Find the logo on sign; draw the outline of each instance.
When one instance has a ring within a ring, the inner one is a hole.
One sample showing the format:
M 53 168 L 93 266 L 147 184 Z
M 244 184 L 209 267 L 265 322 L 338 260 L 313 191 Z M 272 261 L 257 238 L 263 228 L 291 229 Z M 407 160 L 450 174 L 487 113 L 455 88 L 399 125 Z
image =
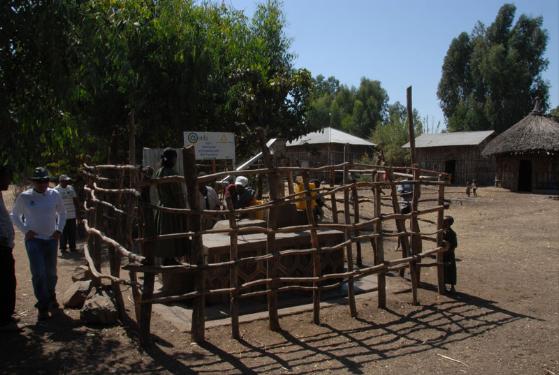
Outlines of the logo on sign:
M 198 135 L 195 133 L 189 133 L 187 137 L 189 142 L 195 144 L 193 143 L 197 143 L 198 139 Z

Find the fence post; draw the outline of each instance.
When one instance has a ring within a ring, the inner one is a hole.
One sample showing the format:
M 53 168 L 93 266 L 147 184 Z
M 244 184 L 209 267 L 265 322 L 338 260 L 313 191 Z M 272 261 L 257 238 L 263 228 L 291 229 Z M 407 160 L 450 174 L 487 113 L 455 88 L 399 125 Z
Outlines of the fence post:
M 356 224 L 360 222 L 359 214 L 360 216 L 359 207 L 359 196 L 357 190 L 356 184 L 356 180 L 352 178 L 352 188 L 351 186 L 353 204 L 354 214 L 354 223 Z M 363 267 L 361 245 L 360 241 L 356 241 L 356 263 L 358 267 Z M 354 236 L 357 237 L 360 235 L 360 231 L 356 229 L 352 232 Z
M 413 171 L 414 187 L 413 192 L 411 216 L 410 229 L 412 233 L 411 238 L 412 245 L 411 248 L 412 252 L 411 255 L 415 255 L 422 252 L 422 243 L 421 236 L 419 232 L 418 213 L 418 201 L 421 193 L 420 176 L 419 170 L 413 165 Z M 413 305 L 419 305 L 418 294 L 418 288 L 420 284 L 420 266 L 419 268 L 420 259 L 412 259 L 410 262 L 410 276 L 412 285 Z
M 191 263 L 198 267 L 202 267 L 204 263 L 202 240 L 200 232 L 200 202 L 197 178 L 197 170 L 194 146 L 190 145 L 182 149 L 184 176 L 187 191 L 187 195 L 189 206 L 192 212 L 189 222 L 189 231 L 193 232 L 191 259 Z M 199 268 L 194 274 L 194 283 L 195 291 L 199 293 L 193 300 L 193 305 L 191 333 L 192 340 L 196 342 L 201 342 L 205 340 L 205 295 L 206 291 L 205 278 L 205 271 Z
M 303 184 L 305 189 L 306 211 L 308 221 L 311 226 L 310 231 L 311 243 L 311 247 L 315 249 L 312 254 L 313 260 L 313 277 L 320 278 L 321 274 L 320 249 L 320 245 L 316 229 L 316 223 L 312 206 L 312 196 L 309 184 L 309 174 L 307 170 L 302 170 Z M 321 294 L 319 281 L 313 281 L 313 322 L 316 324 L 320 324 L 320 304 Z
M 240 339 L 239 324 L 239 286 L 238 275 L 239 271 L 238 256 L 238 229 L 231 197 L 226 197 L 226 206 L 228 210 L 227 216 L 229 221 L 230 228 L 233 230 L 230 234 L 230 261 L 234 262 L 230 267 L 230 287 L 234 289 L 234 290 L 230 292 L 230 308 L 232 337 L 236 339 Z
M 444 186 L 443 181 L 440 174 L 439 176 L 438 197 L 438 204 L 440 207 L 438 211 L 437 218 L 437 245 L 442 247 L 443 243 L 443 235 L 442 231 L 444 216 Z M 443 258 L 444 256 L 442 252 L 437 252 L 436 256 L 437 268 L 438 294 L 444 294 L 445 290 L 444 275 L 444 263 Z
M 399 242 L 402 247 L 402 258 L 407 257 L 410 252 L 409 250 L 410 246 L 409 241 L 406 230 L 405 223 L 405 219 L 400 216 L 395 218 L 398 235 Z M 395 214 L 401 215 L 400 207 L 398 202 L 398 198 L 396 188 L 396 183 L 393 178 L 392 170 L 387 169 L 386 172 L 388 180 L 390 184 L 391 190 L 392 205 Z M 404 276 L 404 268 L 400 272 L 400 276 Z
M 277 280 L 280 257 L 275 241 L 275 237 L 277 228 L 277 216 L 278 214 L 276 205 L 272 205 L 269 210 L 267 227 L 272 230 L 267 233 L 267 253 L 274 256 L 268 263 L 268 276 L 271 280 L 268 286 L 269 291 L 267 295 L 268 300 L 269 320 L 270 329 L 278 332 L 281 328 L 279 322 L 277 295 Z M 258 127 L 257 132 L 261 147 L 265 167 L 268 169 L 268 180 L 270 192 L 270 198 L 272 203 L 281 197 L 278 190 L 280 180 L 271 155 L 269 150 L 266 145 L 266 141 L 264 129 Z
M 142 247 L 142 254 L 145 258 L 144 265 L 149 266 L 154 265 L 154 257 L 155 243 L 153 240 L 156 235 L 156 231 L 153 211 L 151 207 L 150 192 L 150 188 L 149 185 L 142 187 L 141 196 L 144 225 L 144 238 L 147 240 Z M 150 341 L 150 328 L 152 309 L 152 302 L 144 303 L 144 300 L 150 300 L 153 296 L 155 274 L 151 272 L 144 272 L 144 283 L 143 290 L 141 294 L 141 302 L 139 318 L 140 334 L 140 340 L 143 345 L 147 345 Z
M 354 290 L 354 281 L 352 276 L 348 276 L 348 298 L 350 309 L 350 315 L 356 318 L 357 314 L 355 303 Z M 346 226 L 351 224 L 351 219 L 349 209 L 349 191 L 347 187 L 344 187 L 344 219 Z M 353 264 L 352 241 L 346 245 L 346 255 L 348 273 L 353 271 Z M 347 226 L 344 230 L 344 240 L 346 241 L 351 239 L 350 230 Z M 346 176 L 345 181 L 348 181 L 347 177 L 348 173 L 348 166 L 347 163 L 344 167 L 344 176 Z M 355 195 L 353 195 L 353 196 L 355 200 Z
M 375 241 L 376 249 L 374 256 L 374 265 L 384 264 L 383 234 L 382 225 L 382 213 L 381 196 L 382 186 L 379 180 L 379 176 L 378 172 L 373 174 L 373 182 L 377 182 L 374 188 L 374 218 L 378 220 L 375 224 L 375 228 L 374 230 L 377 236 Z M 378 308 L 386 308 L 386 276 L 385 271 L 377 273 L 378 297 Z

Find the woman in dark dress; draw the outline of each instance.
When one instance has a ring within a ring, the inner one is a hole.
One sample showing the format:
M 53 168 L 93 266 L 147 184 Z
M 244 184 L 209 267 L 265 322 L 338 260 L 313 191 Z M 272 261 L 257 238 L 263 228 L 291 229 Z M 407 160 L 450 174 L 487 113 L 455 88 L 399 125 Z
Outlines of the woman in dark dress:
M 450 216 L 445 216 L 443 223 L 443 240 L 447 241 L 449 245 L 448 250 L 443 253 L 444 271 L 444 275 L 445 289 L 446 291 L 446 284 L 450 284 L 450 293 L 454 293 L 457 277 L 457 273 L 455 255 L 455 250 L 457 246 L 457 238 L 456 234 L 451 227 L 454 223 L 454 219 Z
M 180 182 L 158 184 L 157 189 L 159 200 L 158 204 L 163 207 L 176 208 L 186 208 L 186 199 Z M 155 215 L 157 234 L 181 233 L 186 232 L 186 223 L 183 216 L 171 213 L 163 212 L 157 210 Z M 169 239 L 167 240 L 160 240 L 158 243 L 157 255 L 164 258 L 172 258 L 187 255 L 187 242 L 183 239 Z M 175 167 L 178 155 L 175 150 L 171 148 L 166 148 L 161 155 L 161 168 L 156 171 L 154 177 L 159 178 L 179 175 Z

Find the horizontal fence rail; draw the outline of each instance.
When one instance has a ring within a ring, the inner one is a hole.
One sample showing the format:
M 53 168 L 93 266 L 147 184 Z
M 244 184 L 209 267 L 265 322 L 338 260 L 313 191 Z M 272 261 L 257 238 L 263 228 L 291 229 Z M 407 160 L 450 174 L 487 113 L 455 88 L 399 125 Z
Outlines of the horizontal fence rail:
M 277 299 L 279 293 L 308 292 L 313 294 L 313 322 L 320 323 L 321 292 L 347 285 L 348 301 L 351 316 L 357 316 L 354 281 L 376 274 L 378 286 L 372 289 L 376 292 L 379 307 L 386 307 L 386 273 L 410 271 L 413 303 L 419 303 L 417 292 L 421 268 L 436 267 L 439 293 L 444 291 L 443 254 L 448 245 L 443 241 L 444 190 L 449 177 L 445 174 L 413 167 L 404 168 L 347 163 L 310 168 L 279 166 L 266 147 L 262 146 L 264 167 L 241 172 L 227 171 L 198 177 L 192 148 L 183 149 L 183 165 L 193 165 L 185 170 L 185 175 L 153 178 L 148 170 L 133 165 L 84 165 L 82 171 L 86 184 L 87 199 L 84 205 L 87 215 L 85 226 L 89 238 L 83 252 L 95 280 L 109 280 L 114 290 L 120 314 L 125 314 L 120 285 L 130 285 L 142 342 L 149 342 L 152 304 L 193 300 L 191 336 L 194 341 L 204 340 L 206 298 L 229 297 L 232 337 L 239 338 L 239 303 L 251 303 L 247 298 L 266 297 L 271 330 L 280 330 Z M 226 176 L 242 175 L 258 177 L 267 183 L 267 193 L 258 205 L 234 210 L 230 200 L 223 200 L 223 210 L 206 210 L 200 207 L 199 186 L 216 183 Z M 154 291 L 154 277 L 158 275 L 191 275 L 191 290 L 171 295 Z M 150 198 L 150 190 L 175 183 L 178 192 L 186 189 L 185 207 L 165 207 Z M 310 177 L 317 172 L 344 173 L 346 184 L 311 186 Z M 298 207 L 297 215 L 304 219 L 305 223 L 280 226 L 285 208 Z M 170 243 L 180 243 L 184 250 L 174 264 L 163 264 Z M 156 219 L 162 215 L 183 228 L 175 232 L 161 234 Z M 403 252 L 396 259 L 385 259 L 385 242 L 397 240 Z M 305 275 L 284 273 L 289 262 L 308 264 Z M 217 220 L 228 225 L 215 228 L 202 226 L 205 220 Z M 238 217 L 261 217 L 259 224 L 250 222 L 246 227 Z M 246 269 L 263 269 L 260 275 L 245 280 Z M 103 253 L 109 253 L 109 271 L 104 273 L 102 258 Z M 412 187 L 409 195 L 402 195 L 397 189 L 404 184 Z M 369 181 L 350 181 L 349 173 L 358 174 Z M 304 187 L 302 191 L 294 192 L 291 184 L 297 181 Z M 318 214 L 317 194 L 323 199 L 322 214 Z M 211 245 L 207 238 L 219 238 L 221 245 Z M 422 263 L 423 258 L 436 256 L 436 262 Z M 120 277 L 121 270 L 129 272 L 129 278 Z M 408 212 L 401 213 L 401 206 L 409 206 Z M 212 286 L 209 280 L 218 281 L 219 286 Z M 422 232 L 419 223 L 427 229 Z

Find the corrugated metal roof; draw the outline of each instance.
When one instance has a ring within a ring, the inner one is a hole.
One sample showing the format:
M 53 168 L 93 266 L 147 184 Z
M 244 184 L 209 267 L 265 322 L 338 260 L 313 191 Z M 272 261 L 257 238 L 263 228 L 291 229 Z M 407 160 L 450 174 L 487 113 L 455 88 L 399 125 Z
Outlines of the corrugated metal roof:
M 340 130 L 329 127 L 327 127 L 319 131 L 310 133 L 300 137 L 293 141 L 287 143 L 285 147 L 297 146 L 307 144 L 319 144 L 332 143 L 357 145 L 370 146 L 374 148 L 375 144 L 363 139 L 344 132 Z
M 479 131 L 455 132 L 432 134 L 423 134 L 415 138 L 415 148 L 421 148 L 439 147 L 450 146 L 464 146 L 479 145 L 488 137 L 494 133 L 494 130 L 488 131 Z M 403 148 L 407 148 L 411 147 L 409 142 L 402 146 Z

